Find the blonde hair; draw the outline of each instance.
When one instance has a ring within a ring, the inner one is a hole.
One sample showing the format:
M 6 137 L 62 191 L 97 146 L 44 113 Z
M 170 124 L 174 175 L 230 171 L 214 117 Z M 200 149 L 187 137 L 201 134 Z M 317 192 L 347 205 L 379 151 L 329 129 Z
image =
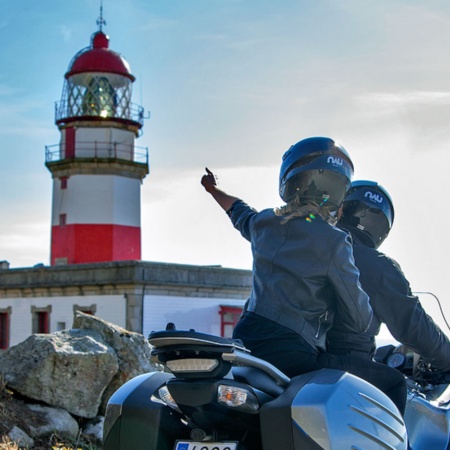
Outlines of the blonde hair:
M 285 216 L 281 223 L 285 223 L 292 219 L 299 217 L 305 217 L 306 220 L 310 221 L 317 215 L 330 224 L 335 225 L 338 219 L 333 214 L 334 209 L 332 210 L 330 205 L 322 204 L 320 205 L 315 202 L 302 202 L 298 196 L 295 196 L 292 200 L 285 205 L 274 209 L 275 215 L 280 216 Z

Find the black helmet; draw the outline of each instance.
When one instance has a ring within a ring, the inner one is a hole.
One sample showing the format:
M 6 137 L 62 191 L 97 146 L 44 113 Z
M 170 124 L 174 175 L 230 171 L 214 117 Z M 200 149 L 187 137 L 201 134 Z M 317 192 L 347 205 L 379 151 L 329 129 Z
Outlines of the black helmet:
M 356 232 L 366 244 L 373 248 L 377 249 L 388 235 L 393 224 L 394 218 L 394 209 L 392 199 L 386 190 L 376 182 L 364 180 L 353 182 L 343 202 L 343 214 L 338 223 L 339 227 L 348 229 Z
M 296 195 L 303 201 L 313 201 L 321 205 L 325 203 L 334 209 L 338 209 L 350 184 L 353 173 L 353 164 L 346 150 L 332 139 L 325 137 L 312 137 L 300 141 L 289 148 L 283 156 L 279 180 L 279 194 L 286 203 L 292 200 Z

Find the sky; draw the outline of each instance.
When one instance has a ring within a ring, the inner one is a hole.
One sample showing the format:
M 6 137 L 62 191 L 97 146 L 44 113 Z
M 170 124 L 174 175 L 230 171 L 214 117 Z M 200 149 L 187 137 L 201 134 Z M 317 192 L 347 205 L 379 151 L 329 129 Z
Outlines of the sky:
M 250 246 L 231 225 L 227 217 L 199 183 L 206 166 L 218 174 L 220 187 L 259 209 L 283 204 L 278 195 L 278 176 L 282 154 L 295 142 L 310 136 L 328 136 L 340 142 L 348 150 L 355 167 L 355 179 L 376 180 L 390 192 L 395 205 L 394 227 L 380 249 L 399 262 L 414 292 L 432 292 L 419 296 L 427 312 L 448 332 L 434 295 L 440 300 L 446 317 L 450 319 L 447 272 L 450 243 L 447 237 L 450 148 L 450 3 L 445 0 L 278 0 L 103 0 L 104 32 L 110 36 L 110 48 L 124 56 L 136 78 L 133 88 L 133 102 L 142 105 L 149 116 L 136 145 L 149 148 L 150 170 L 141 187 L 142 260 L 251 269 Z M 8 261 L 12 269 L 49 263 L 52 179 L 45 165 L 45 146 L 58 144 L 60 135 L 54 121 L 54 104 L 61 99 L 64 75 L 74 54 L 90 44 L 90 37 L 98 28 L 100 0 L 44 0 L 40 1 L 0 2 L 0 214 L 0 260 Z

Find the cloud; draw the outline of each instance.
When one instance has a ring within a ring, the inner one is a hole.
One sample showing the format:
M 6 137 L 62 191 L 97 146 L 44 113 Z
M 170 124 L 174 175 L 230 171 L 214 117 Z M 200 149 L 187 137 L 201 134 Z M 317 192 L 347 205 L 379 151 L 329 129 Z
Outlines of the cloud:
M 391 128 L 396 125 L 398 130 L 408 134 L 409 138 L 409 143 L 414 142 L 413 148 L 430 148 L 430 144 L 433 140 L 438 142 L 440 147 L 450 143 L 450 131 L 447 125 L 450 105 L 450 92 L 440 91 L 407 91 L 396 93 L 371 93 L 354 98 L 357 110 L 355 115 L 359 114 L 359 120 L 377 119 L 381 120 L 377 127 L 385 126 Z
M 143 259 L 194 264 L 218 264 L 226 267 L 251 268 L 252 257 L 249 243 L 235 230 L 226 214 L 210 195 L 206 193 L 200 182 L 205 167 L 199 167 L 198 170 L 160 170 L 144 182 L 142 194 L 143 198 L 142 219 Z M 278 195 L 278 167 L 265 168 L 261 167 L 235 168 L 210 167 L 218 176 L 219 187 L 233 195 L 241 197 L 252 206 L 259 210 L 268 207 L 278 207 L 282 202 Z
M 358 96 L 355 98 L 356 102 L 361 103 L 364 105 L 373 105 L 390 107 L 392 106 L 427 105 L 446 105 L 450 104 L 450 92 L 428 91 L 408 91 L 410 92 L 389 93 L 375 92 Z
M 0 97 L 10 97 L 21 93 L 24 91 L 21 89 L 19 89 L 10 85 L 4 84 L 0 84 Z M 9 102 L 8 105 L 9 107 Z
M 41 221 L 37 222 L 32 222 L 29 217 L 21 221 L 16 217 L 9 223 L 4 223 L 2 233 L 0 236 L 0 245 L 1 251 L 0 260 L 7 260 L 15 267 L 23 267 L 32 266 L 41 262 L 48 265 L 50 242 L 50 221 L 46 222 Z
M 48 107 L 48 103 L 44 100 L 38 100 L 31 98 L 16 98 L 12 102 L 10 97 L 20 91 L 7 85 L 0 85 L 0 135 L 5 136 L 16 136 L 22 140 L 26 137 L 33 138 L 43 138 L 55 134 L 55 128 L 52 124 L 53 120 L 51 108 Z M 2 99 L 2 92 L 4 94 Z
M 65 25 L 59 25 L 58 29 L 60 33 L 63 37 L 64 42 L 69 42 L 71 39 L 73 32 L 73 30 L 69 27 Z

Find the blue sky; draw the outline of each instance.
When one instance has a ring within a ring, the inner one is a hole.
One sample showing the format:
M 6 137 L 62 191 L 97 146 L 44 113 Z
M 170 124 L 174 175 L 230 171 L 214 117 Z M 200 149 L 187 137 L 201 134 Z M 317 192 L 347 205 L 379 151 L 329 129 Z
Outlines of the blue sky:
M 379 0 L 164 0 L 104 0 L 103 11 L 111 48 L 125 56 L 135 77 L 133 100 L 151 113 L 136 144 L 149 148 L 151 172 L 142 185 L 142 235 L 144 260 L 194 264 L 219 264 L 226 267 L 251 268 L 250 247 L 232 227 L 220 209 L 198 184 L 205 165 L 219 174 L 220 186 L 259 209 L 281 205 L 277 190 L 279 164 L 284 151 L 299 139 L 320 134 L 338 139 L 350 153 L 355 165 L 355 179 L 376 179 L 390 191 L 397 209 L 393 231 L 381 249 L 398 260 L 415 291 L 432 291 L 440 298 L 449 317 L 446 271 L 450 246 L 446 231 L 448 218 L 447 191 L 450 156 L 450 5 L 447 1 Z M 64 75 L 73 56 L 90 43 L 90 35 L 97 30 L 100 0 L 1 2 L 0 7 L 0 193 L 0 260 L 8 260 L 14 268 L 49 262 L 50 239 L 51 177 L 45 166 L 45 146 L 59 143 L 59 132 L 54 123 L 54 103 L 61 98 Z M 429 295 L 423 303 L 435 315 L 436 303 Z

